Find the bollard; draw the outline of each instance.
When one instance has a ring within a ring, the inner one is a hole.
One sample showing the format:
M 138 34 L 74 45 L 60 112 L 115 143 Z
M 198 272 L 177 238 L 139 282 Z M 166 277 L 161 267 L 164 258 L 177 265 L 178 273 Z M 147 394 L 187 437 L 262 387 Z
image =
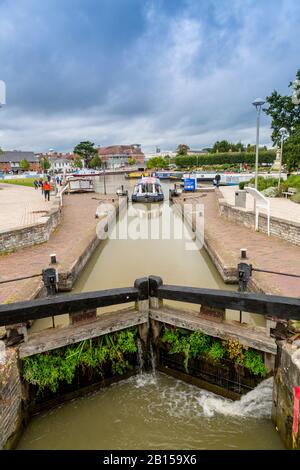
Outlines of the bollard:
M 239 287 L 238 291 L 241 292 L 245 292 L 247 289 L 248 282 L 252 274 L 252 266 L 251 264 L 243 263 L 239 263 L 238 266 L 238 275 Z
M 55 295 L 58 289 L 58 273 L 56 269 L 54 268 L 48 268 L 42 271 L 42 278 L 45 286 L 47 290 L 47 296 L 50 296 Z
M 57 293 L 58 289 L 58 273 L 56 269 L 54 268 L 48 268 L 42 271 L 42 278 L 47 291 L 47 296 L 53 296 Z M 54 316 L 52 316 L 52 327 L 55 328 L 55 325 Z
M 246 248 L 242 248 L 241 250 L 240 248 L 240 258 L 242 259 L 246 259 L 247 257 L 247 250 Z
M 248 282 L 252 274 L 252 266 L 251 264 L 243 263 L 239 263 L 238 266 L 238 278 L 239 286 L 238 291 L 241 292 L 245 292 L 247 289 Z M 242 311 L 240 311 L 240 317 L 239 322 L 242 323 Z
M 50 264 L 56 264 L 57 262 L 56 254 L 51 254 L 50 257 Z

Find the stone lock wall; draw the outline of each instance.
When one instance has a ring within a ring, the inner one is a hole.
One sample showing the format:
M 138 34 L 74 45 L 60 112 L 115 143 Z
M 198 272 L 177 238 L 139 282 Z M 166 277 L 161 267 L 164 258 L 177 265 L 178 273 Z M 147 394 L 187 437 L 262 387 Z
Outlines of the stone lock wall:
M 8 348 L 3 352 L 1 353 L 0 372 L 0 449 L 7 448 L 13 448 L 21 429 L 22 417 L 22 390 L 19 370 L 18 365 L 18 356 L 15 348 Z
M 300 245 L 300 224 L 296 222 L 290 222 L 283 219 L 272 217 L 271 213 L 270 226 L 270 235 L 280 238 L 296 245 Z M 229 220 L 241 225 L 254 229 L 255 227 L 255 212 L 234 207 L 223 200 L 219 200 L 219 206 L 220 214 Z M 266 214 L 260 213 L 258 223 L 259 232 L 267 233 L 267 218 Z
M 279 355 L 277 359 L 278 363 L 275 372 L 274 379 L 273 398 L 272 419 L 285 445 L 289 449 L 296 449 L 300 450 L 300 415 L 299 404 L 295 406 L 298 407 L 298 429 L 297 434 L 293 433 L 293 426 L 295 419 L 294 415 L 295 399 L 295 388 L 300 386 L 300 339 L 291 344 L 285 342 L 279 345 Z

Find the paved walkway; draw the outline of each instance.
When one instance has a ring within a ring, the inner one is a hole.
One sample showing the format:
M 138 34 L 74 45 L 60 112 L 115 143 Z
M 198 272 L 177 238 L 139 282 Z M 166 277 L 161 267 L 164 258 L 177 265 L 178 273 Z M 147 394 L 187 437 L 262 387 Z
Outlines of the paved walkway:
M 270 208 L 271 218 L 273 217 L 280 218 L 286 220 L 300 223 L 300 204 L 294 203 L 290 199 L 282 198 L 268 198 L 270 202 Z M 235 204 L 235 191 L 238 190 L 238 186 L 220 186 L 219 188 L 222 193 L 225 200 L 230 204 L 234 206 Z M 254 201 L 253 197 L 247 194 L 246 199 L 246 210 L 253 210 L 254 205 Z
M 86 193 L 82 194 L 73 194 L 64 196 L 63 203 L 62 222 L 52 234 L 49 241 L 46 243 L 25 248 L 17 252 L 0 255 L 0 281 L 39 273 L 49 265 L 50 259 L 50 254 L 56 253 L 59 264 L 63 267 L 70 266 L 82 252 L 86 248 L 87 242 L 94 234 L 98 221 L 95 217 L 96 209 L 102 200 L 105 200 L 105 196 L 93 193 Z M 0 285 L 0 303 L 10 303 L 26 299 L 32 298 L 41 281 L 39 277 L 31 280 L 21 281 Z
M 300 248 L 285 241 L 274 237 L 269 237 L 265 234 L 236 224 L 220 216 L 216 196 L 214 192 L 210 192 L 197 195 L 184 195 L 185 198 L 191 198 L 194 204 L 204 204 L 204 228 L 206 237 L 208 237 L 209 242 L 220 256 L 223 264 L 229 267 L 236 267 L 240 261 L 240 248 L 247 248 L 248 257 L 247 262 L 252 263 L 253 267 L 279 272 L 285 272 L 300 275 Z M 263 291 L 270 294 L 296 297 L 300 297 L 300 278 L 295 278 L 263 273 L 253 273 L 253 276 L 257 283 Z
M 0 214 L 0 231 L 4 231 L 22 227 L 36 223 L 40 218 L 41 216 L 46 215 L 51 208 L 56 198 L 51 197 L 49 202 L 45 200 L 41 192 L 41 189 L 36 190 L 30 187 L 8 184 L 4 184 L 0 184 L 0 205 L 1 209 Z

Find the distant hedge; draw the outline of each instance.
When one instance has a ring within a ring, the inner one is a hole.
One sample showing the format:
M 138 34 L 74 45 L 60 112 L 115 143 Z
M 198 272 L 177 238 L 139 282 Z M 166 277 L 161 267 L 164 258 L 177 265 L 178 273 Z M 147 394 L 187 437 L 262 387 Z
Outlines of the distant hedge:
M 241 164 L 239 163 L 255 164 L 255 153 L 242 152 L 238 153 L 221 153 L 202 155 L 203 154 L 188 156 L 190 155 L 182 156 L 175 156 L 175 162 L 177 166 L 182 168 L 194 166 L 216 165 L 221 164 Z M 259 163 L 273 163 L 276 157 L 275 151 L 259 151 Z

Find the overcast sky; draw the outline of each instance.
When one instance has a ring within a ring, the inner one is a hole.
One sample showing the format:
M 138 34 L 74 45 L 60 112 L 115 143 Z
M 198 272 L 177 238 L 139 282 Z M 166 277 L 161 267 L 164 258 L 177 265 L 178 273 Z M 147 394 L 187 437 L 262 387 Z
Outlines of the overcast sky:
M 162 149 L 174 149 L 180 143 L 186 143 L 193 148 L 205 147 L 220 139 L 255 143 L 255 109 L 251 103 L 256 97 L 265 97 L 274 89 L 288 94 L 288 85 L 300 67 L 300 0 L 69 0 L 0 0 L 0 79 L 5 81 L 7 88 L 7 104 L 0 109 L 0 148 L 44 151 L 50 149 L 69 151 L 81 140 L 90 140 L 99 145 L 140 143 L 145 151 L 152 151 L 157 145 Z M 261 143 L 270 144 L 270 120 L 262 116 Z

